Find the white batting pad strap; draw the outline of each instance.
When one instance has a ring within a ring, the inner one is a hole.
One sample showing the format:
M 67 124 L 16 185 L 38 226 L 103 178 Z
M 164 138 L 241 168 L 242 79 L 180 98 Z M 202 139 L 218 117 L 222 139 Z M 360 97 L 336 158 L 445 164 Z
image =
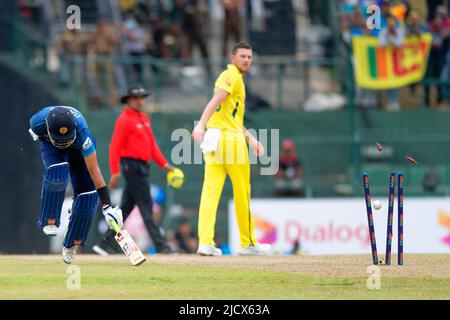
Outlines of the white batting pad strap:
M 98 192 L 95 190 L 92 191 L 86 192 L 78 194 L 78 196 L 87 195 Z
M 64 162 L 55 164 L 49 166 L 48 168 L 50 168 L 58 166 L 69 165 L 69 163 L 67 162 Z

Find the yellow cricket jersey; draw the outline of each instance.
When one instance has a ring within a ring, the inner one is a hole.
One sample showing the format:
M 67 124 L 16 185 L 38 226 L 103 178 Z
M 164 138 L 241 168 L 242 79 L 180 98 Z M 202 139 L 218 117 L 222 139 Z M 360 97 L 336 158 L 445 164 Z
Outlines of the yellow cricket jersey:
M 243 75 L 239 69 L 233 64 L 229 64 L 226 69 L 220 74 L 215 83 L 214 91 L 222 89 L 229 93 L 229 95 L 219 106 L 209 120 L 207 124 L 207 128 L 212 128 L 229 129 L 233 130 L 238 129 L 243 129 L 244 125 L 245 101 L 246 93 L 243 79 Z
M 248 155 L 248 148 L 245 138 L 243 127 L 245 108 L 245 88 L 243 80 L 243 75 L 236 66 L 230 64 L 217 78 L 214 91 L 221 89 L 225 90 L 229 95 L 216 110 L 210 118 L 207 124 L 207 128 L 218 128 L 222 130 L 216 151 L 203 153 L 205 161 L 205 167 L 204 180 L 199 208 L 198 231 L 200 245 L 214 245 L 214 235 L 217 210 L 225 181 L 228 176 L 232 182 L 237 222 L 239 229 L 241 246 L 245 248 L 257 244 L 250 208 L 250 196 L 251 192 L 250 179 L 250 165 Z

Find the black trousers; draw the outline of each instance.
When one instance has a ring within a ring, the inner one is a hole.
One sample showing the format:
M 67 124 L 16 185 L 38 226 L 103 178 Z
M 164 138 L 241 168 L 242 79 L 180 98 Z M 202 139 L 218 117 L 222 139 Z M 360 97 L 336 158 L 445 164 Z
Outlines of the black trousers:
M 126 182 L 126 185 L 122 197 L 121 206 L 124 222 L 136 204 L 138 206 L 147 230 L 154 243 L 157 252 L 161 252 L 167 249 L 167 244 L 159 228 L 156 224 L 153 218 L 152 206 L 153 206 L 150 192 L 149 175 L 149 165 L 142 161 L 129 158 L 122 158 L 121 161 L 122 172 Z M 111 246 L 111 242 L 115 234 L 111 229 L 105 235 L 100 245 L 104 245 Z

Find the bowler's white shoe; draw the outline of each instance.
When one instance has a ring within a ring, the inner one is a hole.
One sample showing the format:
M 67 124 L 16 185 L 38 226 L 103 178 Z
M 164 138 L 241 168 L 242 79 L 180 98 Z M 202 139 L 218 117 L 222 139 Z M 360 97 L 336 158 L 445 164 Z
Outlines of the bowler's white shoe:
M 77 251 L 77 247 L 78 249 L 79 245 L 73 245 L 73 246 L 69 248 L 63 247 L 62 253 L 63 259 L 65 263 L 70 264 L 72 263 L 75 257 Z
M 262 256 L 267 255 L 270 253 L 271 249 L 271 245 L 269 244 L 257 244 L 253 246 L 250 246 L 247 248 L 242 247 L 240 251 L 239 252 L 240 255 L 255 255 Z
M 222 254 L 222 253 L 221 249 L 216 248 L 214 245 L 199 245 L 199 247 L 197 251 L 198 254 L 204 256 L 221 256 Z
M 46 225 L 48 226 L 43 227 L 43 231 L 46 235 L 51 236 L 56 236 L 58 231 L 58 227 L 55 225 Z

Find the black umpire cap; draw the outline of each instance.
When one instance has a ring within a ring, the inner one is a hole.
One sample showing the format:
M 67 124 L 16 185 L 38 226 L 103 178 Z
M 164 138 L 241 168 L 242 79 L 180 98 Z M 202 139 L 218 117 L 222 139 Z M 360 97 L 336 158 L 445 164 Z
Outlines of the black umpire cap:
M 133 97 L 147 97 L 151 93 L 148 91 L 140 85 L 135 85 L 131 87 L 130 87 L 127 94 L 121 97 L 120 101 L 124 104 L 127 103 L 128 98 Z
M 71 111 L 64 107 L 54 107 L 48 114 L 46 119 L 48 136 L 52 144 L 59 148 L 67 148 L 75 141 L 76 137 L 76 124 L 75 119 Z

